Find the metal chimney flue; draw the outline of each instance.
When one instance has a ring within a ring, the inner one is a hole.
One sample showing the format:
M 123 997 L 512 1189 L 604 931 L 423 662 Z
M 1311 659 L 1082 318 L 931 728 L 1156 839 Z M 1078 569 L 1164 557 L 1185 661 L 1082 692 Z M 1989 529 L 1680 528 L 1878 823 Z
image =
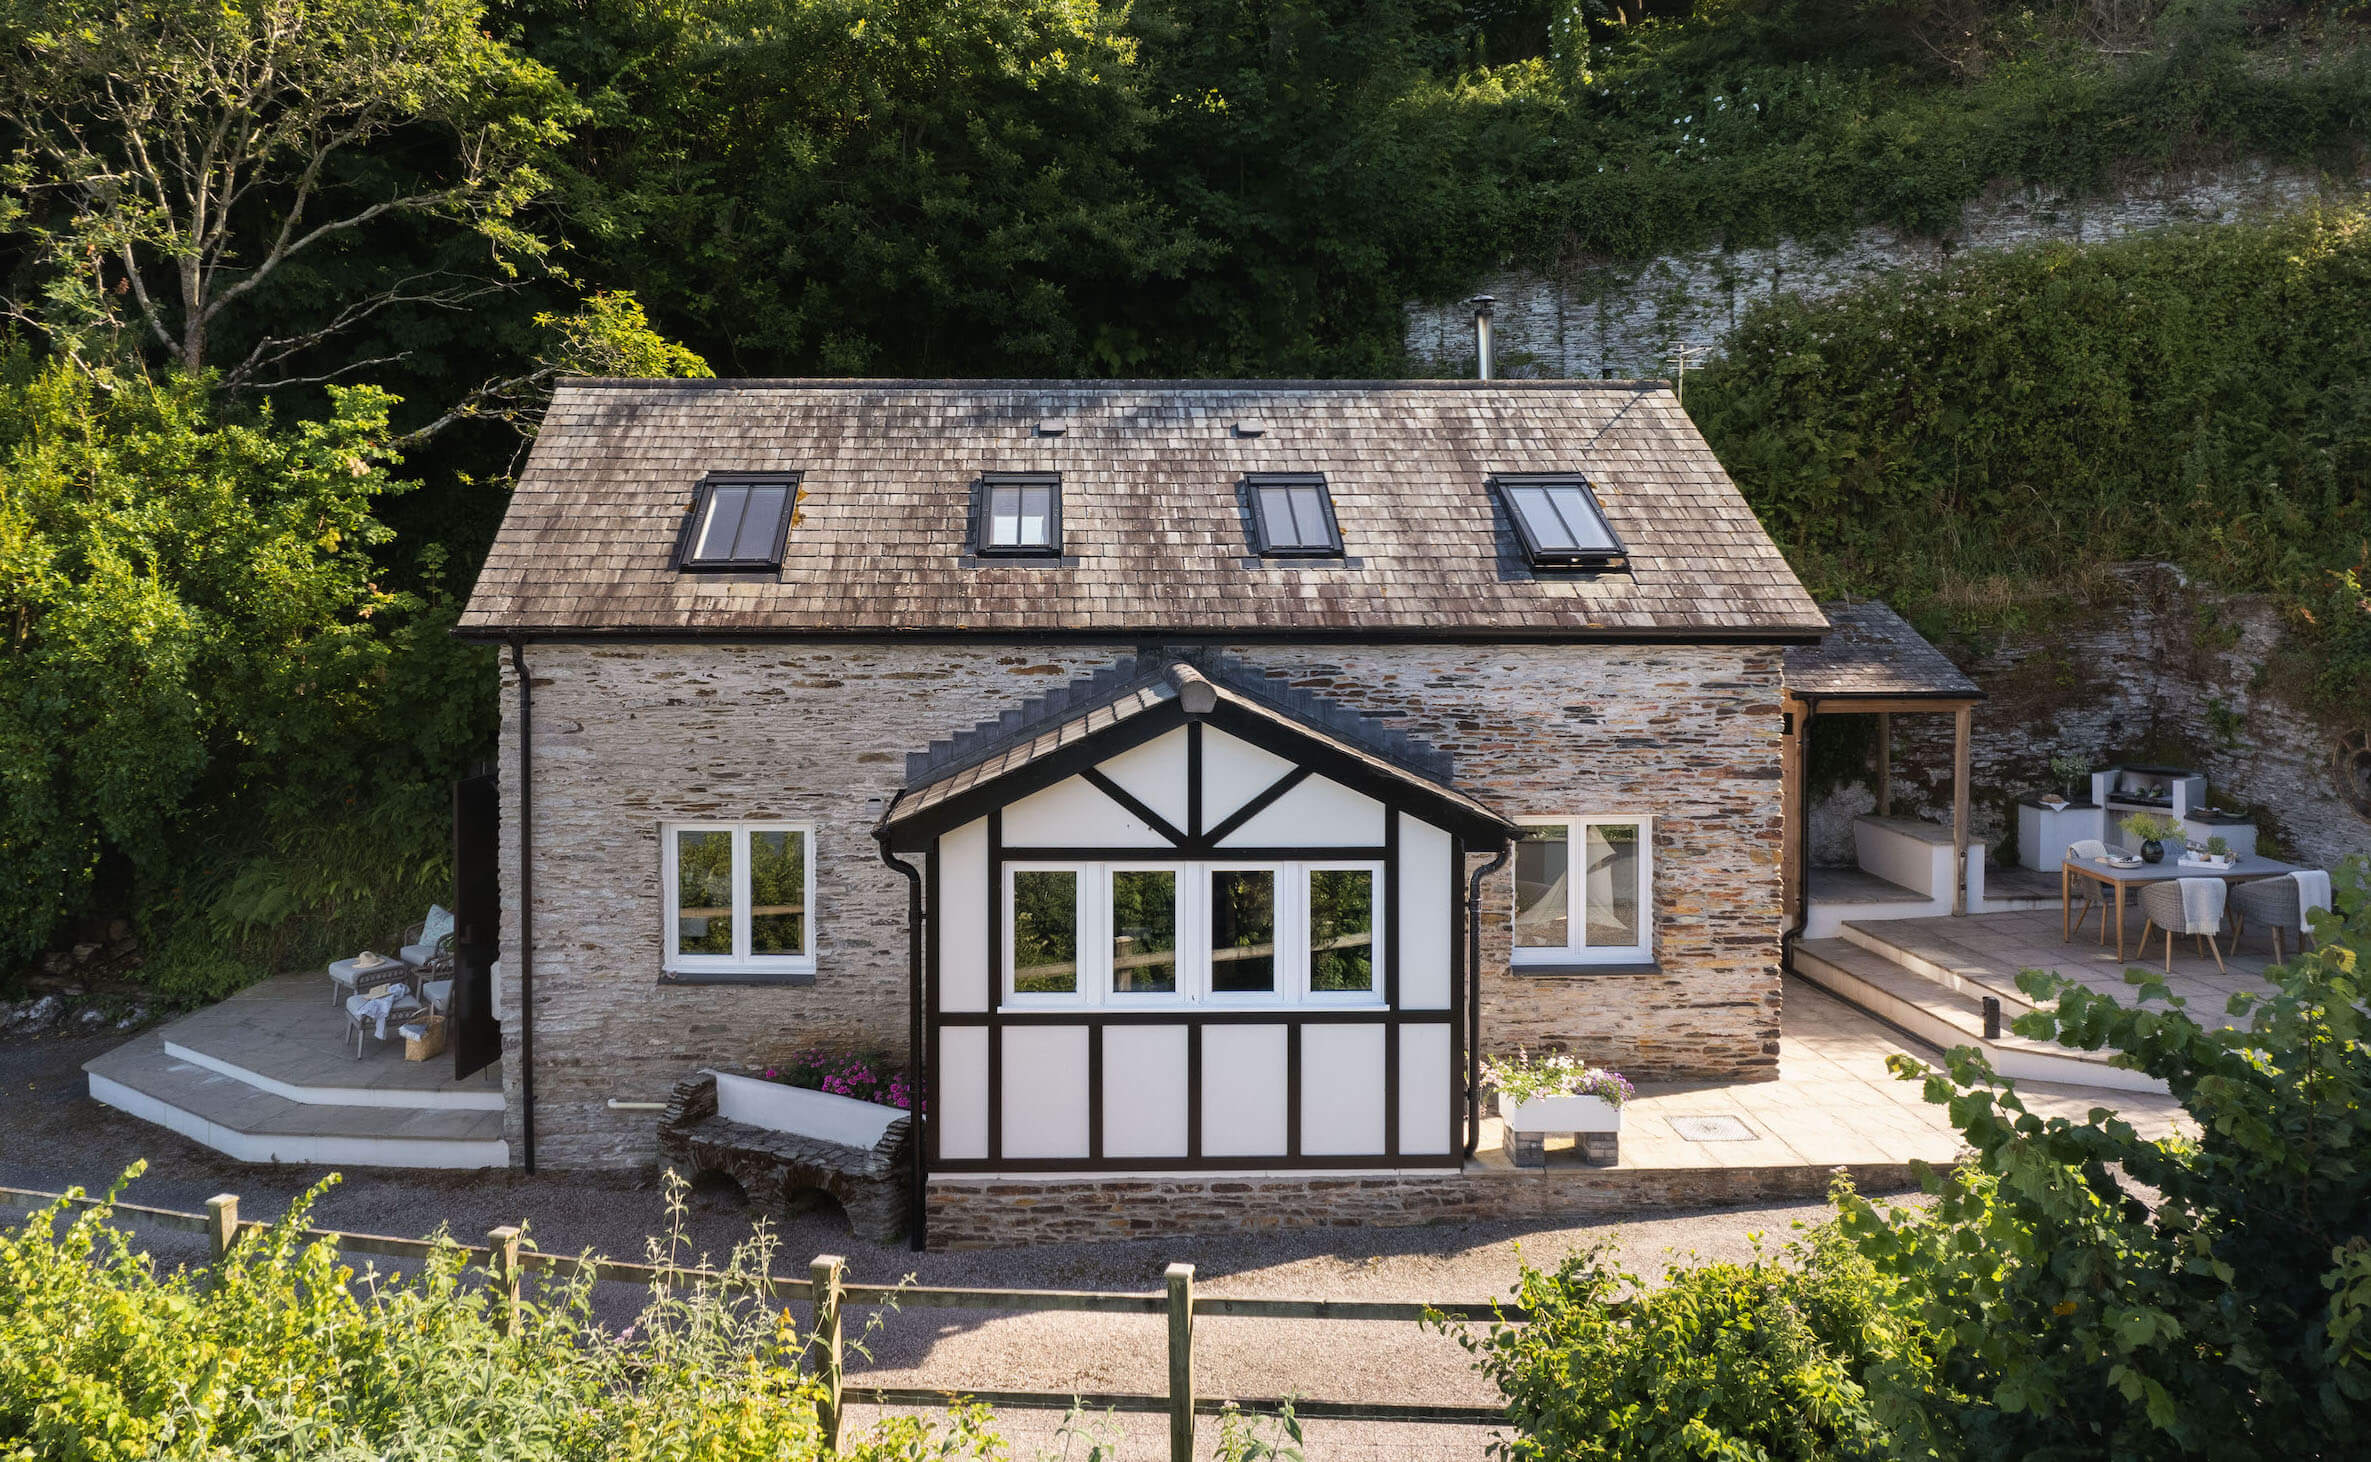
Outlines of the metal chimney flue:
M 1472 306 L 1477 350 L 1478 378 L 1486 382 L 1494 378 L 1493 347 L 1493 317 L 1496 300 L 1490 295 L 1479 295 L 1466 302 Z

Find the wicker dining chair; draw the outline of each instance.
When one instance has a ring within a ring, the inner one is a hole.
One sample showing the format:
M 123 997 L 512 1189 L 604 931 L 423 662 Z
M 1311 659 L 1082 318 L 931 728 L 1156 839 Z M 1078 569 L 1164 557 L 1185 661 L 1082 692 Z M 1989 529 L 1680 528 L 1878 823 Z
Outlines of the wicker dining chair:
M 2296 931 L 2301 953 L 2305 947 L 2310 932 L 2303 913 L 2301 890 L 2295 877 L 2280 876 L 2253 880 L 2234 886 L 2231 897 L 2234 920 L 2233 938 L 2236 952 L 2239 939 L 2250 922 L 2260 922 L 2269 930 L 2275 962 L 2284 960 L 2282 930 Z
M 2227 971 L 2218 942 L 2229 890 L 2223 880 L 2181 878 L 2144 885 L 2139 891 L 2139 902 L 2145 918 L 2138 949 L 2143 958 L 2153 928 L 2164 931 L 2166 939 L 2165 973 L 2171 973 L 2173 939 L 2179 934 L 2198 937 L 2203 948 L 2211 949 L 2219 970 Z M 2192 913 L 2192 895 L 2199 907 Z
M 2098 884 L 2086 878 L 2078 884 L 2076 895 L 2081 901 L 2073 916 L 2071 930 L 2079 933 L 2095 904 L 2100 911 L 2103 940 L 2105 936 L 2104 924 L 2110 906 Z M 2080 839 L 2068 843 L 2062 862 L 2086 861 L 2106 857 L 2108 849 L 2102 839 Z

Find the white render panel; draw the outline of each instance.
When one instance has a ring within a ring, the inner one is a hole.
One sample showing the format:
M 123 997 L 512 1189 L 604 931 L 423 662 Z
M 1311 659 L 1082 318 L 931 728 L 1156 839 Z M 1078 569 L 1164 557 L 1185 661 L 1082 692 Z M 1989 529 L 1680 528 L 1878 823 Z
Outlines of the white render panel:
M 1292 769 L 1295 763 L 1205 725 L 1203 732 L 1203 815 L 1205 828 L 1213 827 Z
M 1183 1157 L 1188 1145 L 1188 1091 L 1187 1030 L 1182 1026 L 1112 1026 L 1103 1029 L 1103 1155 L 1109 1157 Z
M 1399 1004 L 1402 1009 L 1447 1009 L 1451 1004 L 1454 958 L 1451 901 L 1455 887 L 1451 865 L 1452 840 L 1448 833 L 1410 816 L 1399 816 L 1398 908 L 1395 913 L 1399 967 Z
M 984 1159 L 987 1155 L 987 1052 L 988 1028 L 980 1026 L 949 1026 L 941 1031 L 937 1081 L 941 1111 L 933 1118 L 939 1130 L 940 1156 L 949 1159 Z
M 1089 1155 L 1088 1076 L 1088 1028 L 1083 1026 L 1019 1026 L 1003 1028 L 1002 1094 L 1003 1158 L 1083 1158 Z
M 1214 1025 L 1203 1028 L 1203 1109 L 1202 1146 L 1205 1157 L 1282 1156 L 1287 1152 L 1288 1032 L 1284 1025 Z
M 1452 1083 L 1452 1041 L 1448 1023 L 1428 1025 L 1405 1024 L 1400 1027 L 1398 1087 L 1400 1152 L 1404 1155 L 1436 1155 L 1449 1153 L 1452 1143 L 1448 1104 Z
M 1164 847 L 1169 845 L 1146 824 L 1083 779 L 1072 777 L 1056 783 L 1003 808 L 1002 836 L 1006 847 Z
M 1311 1024 L 1302 1028 L 1302 1077 L 1301 1150 L 1306 1156 L 1380 1154 L 1384 1151 L 1384 1029 L 1383 1025 Z
M 983 1011 L 989 1008 L 988 931 L 989 925 L 986 822 L 981 818 L 948 832 L 939 839 L 938 1001 L 941 1011 Z
M 1176 828 L 1183 830 L 1188 822 L 1187 731 L 1181 726 L 1148 743 L 1132 748 L 1100 764 L 1097 769 Z
M 1318 775 L 1305 779 L 1222 841 L 1221 847 L 1381 846 L 1385 840 L 1385 808 L 1380 802 Z

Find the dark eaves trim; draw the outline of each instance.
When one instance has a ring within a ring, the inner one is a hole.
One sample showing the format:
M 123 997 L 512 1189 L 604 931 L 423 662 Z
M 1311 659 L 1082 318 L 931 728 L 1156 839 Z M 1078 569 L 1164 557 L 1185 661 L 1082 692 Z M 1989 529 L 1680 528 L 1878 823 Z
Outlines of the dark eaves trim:
M 601 644 L 614 643 L 686 643 L 698 641 L 968 643 L 1011 645 L 1156 642 L 1174 645 L 1270 643 L 1613 644 L 1784 646 L 1818 643 L 1825 630 L 1807 627 L 1606 630 L 1549 628 L 1538 631 L 1355 627 L 1186 629 L 1152 626 L 1032 630 L 1026 631 L 874 628 L 829 630 L 789 627 L 748 629 L 704 627 L 609 629 L 488 627 L 455 627 L 454 637 L 467 641 Z
M 1611 379 L 1240 379 L 1117 378 L 1113 379 L 989 378 L 619 378 L 577 377 L 559 383 L 566 389 L 631 389 L 681 391 L 802 390 L 951 390 L 1089 394 L 1114 391 L 1243 392 L 1349 392 L 1378 390 L 1610 392 L 1669 389 L 1669 381 L 1657 378 Z

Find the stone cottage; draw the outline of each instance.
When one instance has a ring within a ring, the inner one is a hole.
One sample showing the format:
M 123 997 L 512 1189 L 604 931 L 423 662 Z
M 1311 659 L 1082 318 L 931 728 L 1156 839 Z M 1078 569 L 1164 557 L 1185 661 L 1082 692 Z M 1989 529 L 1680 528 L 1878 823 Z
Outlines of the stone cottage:
M 461 625 L 503 648 L 501 1009 L 509 1150 L 528 1165 L 630 1167 L 653 1159 L 652 1103 L 697 1068 L 764 1066 L 801 1047 L 888 1048 L 914 1059 L 927 1099 L 928 1169 L 951 1180 L 1074 1173 L 1392 1169 L 1454 1165 L 1473 1140 L 1472 1063 L 1482 1051 L 1559 1046 L 1641 1078 L 1774 1076 L 1780 1016 L 1781 654 L 1821 636 L 1826 622 L 1663 384 L 1599 382 L 574 381 L 558 392 Z

